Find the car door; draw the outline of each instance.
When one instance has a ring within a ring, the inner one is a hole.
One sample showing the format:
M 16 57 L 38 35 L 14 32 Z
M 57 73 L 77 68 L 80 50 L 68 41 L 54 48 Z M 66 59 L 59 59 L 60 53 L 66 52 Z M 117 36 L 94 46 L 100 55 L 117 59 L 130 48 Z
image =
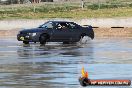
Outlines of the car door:
M 63 41 L 61 42 L 65 41 L 69 41 L 69 40 L 71 36 L 70 32 L 67 27 L 64 28 L 63 26 L 67 24 L 63 22 L 64 23 L 60 22 L 62 23 L 56 23 L 56 26 L 53 31 L 52 38 L 53 40 L 58 41 Z
M 78 25 L 74 23 L 70 22 L 69 25 L 70 35 L 71 33 L 70 39 L 73 41 L 78 41 L 79 39 L 79 37 L 81 33 L 81 31 Z

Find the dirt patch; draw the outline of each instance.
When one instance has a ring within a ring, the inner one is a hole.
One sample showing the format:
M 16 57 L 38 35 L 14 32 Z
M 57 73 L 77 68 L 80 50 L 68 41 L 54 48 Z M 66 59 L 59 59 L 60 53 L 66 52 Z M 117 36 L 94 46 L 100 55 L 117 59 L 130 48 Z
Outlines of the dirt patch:
M 96 37 L 132 37 L 132 28 L 94 28 L 95 36 Z
M 19 29 L 15 29 L 11 30 L 0 30 L 0 37 L 5 37 L 3 36 L 7 37 L 12 36 L 16 36 L 18 33 Z

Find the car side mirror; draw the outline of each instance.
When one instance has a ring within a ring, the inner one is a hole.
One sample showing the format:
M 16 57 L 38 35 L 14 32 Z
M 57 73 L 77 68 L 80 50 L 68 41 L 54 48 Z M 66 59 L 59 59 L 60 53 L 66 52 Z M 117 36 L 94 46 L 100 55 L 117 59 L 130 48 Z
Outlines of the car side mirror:
M 49 27 L 45 26 L 46 29 L 49 29 L 47 28 Z
M 62 27 L 60 26 L 55 29 L 59 30 L 62 30 Z

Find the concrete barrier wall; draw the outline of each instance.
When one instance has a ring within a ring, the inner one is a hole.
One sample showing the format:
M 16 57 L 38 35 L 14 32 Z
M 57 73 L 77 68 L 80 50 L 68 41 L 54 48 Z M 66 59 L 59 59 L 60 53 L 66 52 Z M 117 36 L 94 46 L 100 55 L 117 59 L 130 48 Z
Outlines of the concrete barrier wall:
M 80 22 L 81 25 L 87 24 L 87 23 L 93 26 L 98 27 L 104 27 L 108 28 L 113 27 L 132 27 L 132 18 L 106 18 L 104 19 L 82 19 Z
M 91 25 L 95 27 L 99 27 L 103 28 L 102 27 L 106 28 L 115 27 L 132 27 L 132 18 L 99 18 L 101 19 L 97 18 L 93 18 L 95 19 L 89 18 L 91 19 L 83 19 L 79 20 L 71 19 L 50 19 L 51 20 L 56 20 L 69 21 L 73 21 L 81 25 Z M 1 20 L 0 23 L 0 30 L 6 30 L 15 29 L 26 28 L 30 28 L 37 27 L 45 22 L 49 20 L 49 19 L 39 19 L 40 20 L 36 19 L 38 20 L 26 19 L 21 19 L 19 20 Z
M 14 29 L 27 28 L 31 28 L 39 26 L 39 25 L 44 23 L 45 22 L 47 21 L 45 20 L 24 20 L 26 19 L 22 20 L 21 19 L 19 20 L 4 20 L 0 21 L 0 30 L 7 30 Z

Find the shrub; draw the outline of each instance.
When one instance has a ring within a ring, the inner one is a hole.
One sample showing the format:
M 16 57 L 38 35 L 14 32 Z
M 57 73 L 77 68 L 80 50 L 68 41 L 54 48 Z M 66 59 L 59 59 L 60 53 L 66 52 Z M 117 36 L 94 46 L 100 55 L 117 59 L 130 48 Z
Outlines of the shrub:
M 89 9 L 96 10 L 100 7 L 99 6 L 98 4 L 91 4 L 93 5 L 88 5 L 87 8 Z

